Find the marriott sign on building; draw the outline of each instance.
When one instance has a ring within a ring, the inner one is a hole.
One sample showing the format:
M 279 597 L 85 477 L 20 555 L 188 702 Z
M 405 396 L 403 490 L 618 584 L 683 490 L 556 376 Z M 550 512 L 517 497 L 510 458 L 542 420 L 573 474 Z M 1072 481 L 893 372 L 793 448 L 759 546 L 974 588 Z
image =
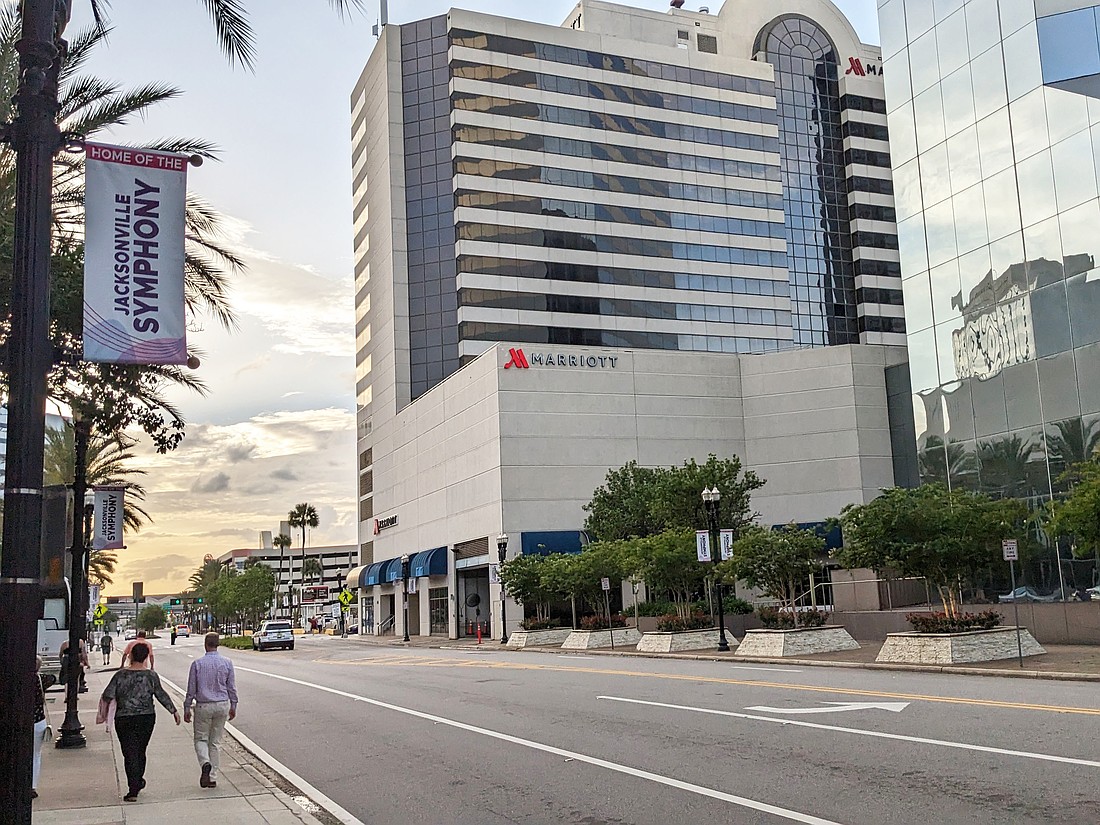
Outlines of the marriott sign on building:
M 752 502 L 765 523 L 819 522 L 915 473 L 899 269 L 880 56 L 828 0 L 727 0 L 717 15 L 674 9 L 666 13 L 583 0 L 558 28 L 464 11 L 384 28 L 352 96 L 355 209 L 360 562 L 347 583 L 359 593 L 364 631 L 403 630 L 400 558 L 409 556 L 411 634 L 457 636 L 477 631 L 500 638 L 500 590 L 490 573 L 500 532 L 509 534 L 508 555 L 580 550 L 585 504 L 610 470 L 633 460 L 648 467 L 734 454 L 768 481 Z M 512 604 L 506 611 L 511 630 L 524 613 Z

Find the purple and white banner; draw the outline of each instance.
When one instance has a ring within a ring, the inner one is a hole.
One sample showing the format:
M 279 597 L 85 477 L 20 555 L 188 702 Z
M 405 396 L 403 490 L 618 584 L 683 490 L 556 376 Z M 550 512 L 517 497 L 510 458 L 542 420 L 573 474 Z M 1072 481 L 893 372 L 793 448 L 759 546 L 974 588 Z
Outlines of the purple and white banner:
M 124 488 L 120 486 L 102 486 L 94 488 L 94 511 L 93 548 L 98 550 L 105 549 L 120 549 L 124 547 Z
M 184 287 L 186 171 L 189 158 L 182 155 L 88 143 L 86 149 L 84 332 L 84 361 L 139 364 L 186 364 Z

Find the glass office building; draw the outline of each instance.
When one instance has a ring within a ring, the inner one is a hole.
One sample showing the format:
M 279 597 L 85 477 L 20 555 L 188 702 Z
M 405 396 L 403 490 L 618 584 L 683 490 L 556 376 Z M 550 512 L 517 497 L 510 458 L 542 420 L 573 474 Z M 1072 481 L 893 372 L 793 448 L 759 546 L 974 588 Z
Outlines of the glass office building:
M 1036 507 L 1065 489 L 1060 477 L 1067 465 L 1090 456 L 1100 443 L 1100 200 L 1100 100 L 1096 99 L 1100 69 L 1097 7 L 1069 0 L 880 0 L 879 9 L 908 340 L 922 480 L 1028 499 Z M 1062 547 L 1063 564 L 1046 564 L 1049 585 L 1069 584 L 1076 568 Z

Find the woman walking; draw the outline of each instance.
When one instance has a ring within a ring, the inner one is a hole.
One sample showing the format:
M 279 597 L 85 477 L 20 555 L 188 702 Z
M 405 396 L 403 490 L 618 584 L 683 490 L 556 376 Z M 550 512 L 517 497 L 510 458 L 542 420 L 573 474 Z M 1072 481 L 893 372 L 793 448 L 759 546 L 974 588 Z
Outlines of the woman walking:
M 177 726 L 181 723 L 180 714 L 164 689 L 156 672 L 145 668 L 145 663 L 150 651 L 147 644 L 133 646 L 130 664 L 116 672 L 101 697 L 101 715 L 105 719 L 102 707 L 114 701 L 116 705 L 115 716 L 115 728 L 123 756 L 129 791 L 124 797 L 124 801 L 131 802 L 136 801 L 139 793 L 145 786 L 146 751 L 156 722 L 156 715 L 153 701 L 154 697 L 171 713 Z

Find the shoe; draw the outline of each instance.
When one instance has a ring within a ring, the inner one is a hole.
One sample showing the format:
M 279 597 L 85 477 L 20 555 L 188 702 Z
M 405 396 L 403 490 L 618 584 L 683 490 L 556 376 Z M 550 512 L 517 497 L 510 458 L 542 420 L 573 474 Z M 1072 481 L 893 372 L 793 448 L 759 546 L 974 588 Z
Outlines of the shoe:
M 215 783 L 210 777 L 212 766 L 211 764 L 207 762 L 202 765 L 200 780 L 200 787 L 206 788 L 211 787 L 215 787 Z
M 138 798 L 138 792 L 131 792 L 123 797 L 123 800 L 127 802 L 136 802 Z
M 207 783 L 207 788 L 216 788 L 217 784 L 216 780 L 209 780 L 208 785 Z
M 143 777 L 140 785 L 140 789 L 143 790 L 146 788 L 146 781 Z
M 38 794 L 36 790 L 32 789 L 31 793 L 31 797 L 32 799 L 36 799 L 38 798 Z

